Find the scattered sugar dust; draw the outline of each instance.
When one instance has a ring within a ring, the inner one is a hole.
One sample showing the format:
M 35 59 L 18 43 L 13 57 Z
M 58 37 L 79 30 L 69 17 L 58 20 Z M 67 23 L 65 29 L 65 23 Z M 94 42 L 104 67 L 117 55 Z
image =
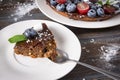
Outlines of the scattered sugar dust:
M 90 42 L 90 43 L 94 43 L 95 41 L 95 39 L 91 39 Z
M 120 45 L 116 44 L 108 44 L 110 45 L 105 45 L 101 46 L 99 50 L 101 54 L 100 57 L 100 64 L 102 64 L 102 66 L 104 69 L 111 70 L 116 67 L 116 66 L 111 63 L 111 61 L 114 61 L 112 60 L 117 59 L 117 55 L 119 54 L 120 46 Z
M 100 59 L 107 61 L 105 62 L 109 62 L 115 57 L 117 57 L 115 56 L 119 53 L 120 47 L 119 45 L 112 44 L 108 46 L 101 46 L 100 49 L 101 54 Z
M 84 46 L 82 46 L 82 50 L 85 50 L 86 53 L 89 53 L 91 51 Z M 96 43 L 95 38 L 94 40 L 93 38 L 89 40 L 89 42 L 95 44 Z M 87 44 L 87 42 L 84 42 L 84 44 Z
M 88 49 L 84 46 L 83 45 L 82 50 L 84 50 L 86 55 L 86 53 L 90 53 L 90 50 Z
M 13 18 L 15 22 L 16 21 L 17 21 L 23 17 L 27 14 L 30 16 L 32 16 L 32 14 L 30 14 L 30 11 L 34 9 L 37 9 L 38 8 L 35 3 L 34 1 L 31 3 L 20 3 L 16 4 L 18 5 L 14 13 L 10 15 L 9 19 L 10 18 Z
M 98 45 L 96 44 L 100 43 L 98 44 L 105 44 L 103 45 L 102 45 L 97 48 L 99 53 L 101 53 L 96 57 L 98 58 L 92 59 L 90 60 L 93 62 L 98 62 L 96 64 L 104 69 L 110 70 L 110 71 L 116 67 L 117 66 L 113 64 L 115 60 L 119 60 L 118 57 L 119 59 L 120 51 L 120 44 L 110 43 L 107 44 L 103 43 L 102 43 L 98 41 L 93 38 L 89 40 L 89 43 L 94 44 Z M 83 46 L 82 49 L 83 51 L 84 49 L 85 53 L 89 53 L 92 51 L 90 49 L 85 46 Z
M 84 77 L 82 80 L 86 80 Z
M 0 0 L 1 3 L 3 0 Z
M 120 49 L 120 45 L 118 44 L 108 44 L 110 45 L 105 45 L 101 46 L 99 50 L 101 54 L 100 59 L 105 60 L 103 61 L 109 62 L 114 58 L 115 58 L 118 53 L 119 53 Z M 96 43 L 95 39 L 91 38 L 93 39 L 90 39 L 90 43 L 96 44 L 94 43 Z M 83 49 L 86 49 L 84 46 Z

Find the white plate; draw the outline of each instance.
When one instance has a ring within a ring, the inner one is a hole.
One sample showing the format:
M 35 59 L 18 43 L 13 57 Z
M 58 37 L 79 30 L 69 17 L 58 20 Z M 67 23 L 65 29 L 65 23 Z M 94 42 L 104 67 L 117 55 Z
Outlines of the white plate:
M 84 28 L 102 28 L 111 27 L 117 25 L 119 25 L 120 23 L 120 15 L 118 15 L 110 19 L 104 21 L 92 22 L 79 21 L 71 19 L 68 18 L 61 15 L 57 13 L 53 10 L 46 4 L 46 0 L 36 0 L 36 3 L 41 11 L 42 12 L 47 16 L 52 19 L 60 23 L 71 26 L 75 27 Z
M 15 44 L 10 44 L 7 39 L 14 35 L 23 33 L 25 30 L 25 29 L 33 27 L 36 28 L 41 28 L 41 23 L 46 23 L 51 31 L 52 31 L 55 37 L 55 38 L 57 45 L 58 48 L 63 50 L 66 51 L 71 59 L 79 60 L 81 55 L 81 47 L 80 43 L 78 39 L 74 34 L 74 33 L 65 27 L 57 23 L 49 21 L 43 20 L 27 20 L 29 21 L 24 21 L 13 24 L 9 26 L 8 26 L 0 31 L 0 39 L 1 37 L 0 44 L 0 80 L 54 80 L 62 77 L 69 73 L 76 65 L 76 63 L 68 62 L 67 62 L 63 64 L 58 64 L 54 63 L 48 59 L 47 58 L 43 58 L 33 59 L 28 57 L 20 56 L 22 55 L 16 56 L 19 62 L 17 62 L 13 55 L 14 54 L 13 49 L 13 48 Z

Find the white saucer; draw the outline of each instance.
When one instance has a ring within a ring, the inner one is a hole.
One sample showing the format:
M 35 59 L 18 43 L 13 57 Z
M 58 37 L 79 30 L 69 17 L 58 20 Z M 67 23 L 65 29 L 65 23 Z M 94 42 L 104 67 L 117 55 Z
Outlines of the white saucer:
M 27 21 L 17 22 L 17 23 L 10 25 L 0 31 L 0 38 L 1 36 L 0 45 L 0 76 L 1 74 L 0 80 L 53 80 L 58 79 L 64 76 L 70 72 L 76 65 L 76 63 L 68 62 L 67 62 L 63 64 L 57 64 L 50 61 L 49 59 L 45 58 L 34 59 L 27 57 L 25 57 L 21 55 L 17 55 L 15 60 L 14 54 L 14 50 L 13 49 L 15 44 L 12 44 L 8 42 L 8 39 L 13 36 L 17 34 L 21 34 L 28 28 L 34 27 L 37 28 L 41 27 L 41 23 L 45 23 L 49 26 L 48 27 L 53 33 L 54 34 L 57 45 L 58 48 L 63 50 L 66 51 L 71 59 L 79 60 L 81 55 L 81 47 L 80 43 L 78 39 L 74 34 L 73 32 L 66 28 L 66 27 L 54 22 L 43 20 L 29 20 Z

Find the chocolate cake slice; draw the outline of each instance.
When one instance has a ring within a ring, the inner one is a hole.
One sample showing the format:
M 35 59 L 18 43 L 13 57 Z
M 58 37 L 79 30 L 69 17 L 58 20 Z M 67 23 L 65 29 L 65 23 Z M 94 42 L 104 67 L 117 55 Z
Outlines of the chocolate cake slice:
M 34 37 L 34 38 L 19 42 L 17 42 L 14 48 L 14 52 L 17 54 L 20 54 L 25 56 L 29 56 L 33 58 L 39 58 L 46 57 L 52 59 L 50 60 L 55 60 L 53 59 L 57 56 L 56 51 L 56 43 L 54 37 L 54 36 L 51 31 L 50 31 L 45 23 L 42 23 L 42 30 L 40 30 L 36 33 L 38 33 L 38 36 Z

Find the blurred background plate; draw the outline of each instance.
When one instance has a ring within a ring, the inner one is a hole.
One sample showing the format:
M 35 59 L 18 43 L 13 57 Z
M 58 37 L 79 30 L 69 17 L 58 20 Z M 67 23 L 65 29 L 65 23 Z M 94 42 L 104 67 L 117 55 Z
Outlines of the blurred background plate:
M 75 27 L 84 28 L 92 28 L 90 29 L 95 28 L 102 28 L 111 27 L 117 25 L 119 25 L 120 23 L 120 15 L 116 15 L 116 16 L 110 19 L 103 21 L 92 22 L 80 21 L 75 20 L 71 19 L 70 19 L 59 14 L 54 11 L 51 7 L 46 4 L 46 0 L 36 0 L 36 2 L 39 8 L 42 12 L 43 13 L 48 17 L 54 20 L 55 21 L 56 21 L 63 24 Z

